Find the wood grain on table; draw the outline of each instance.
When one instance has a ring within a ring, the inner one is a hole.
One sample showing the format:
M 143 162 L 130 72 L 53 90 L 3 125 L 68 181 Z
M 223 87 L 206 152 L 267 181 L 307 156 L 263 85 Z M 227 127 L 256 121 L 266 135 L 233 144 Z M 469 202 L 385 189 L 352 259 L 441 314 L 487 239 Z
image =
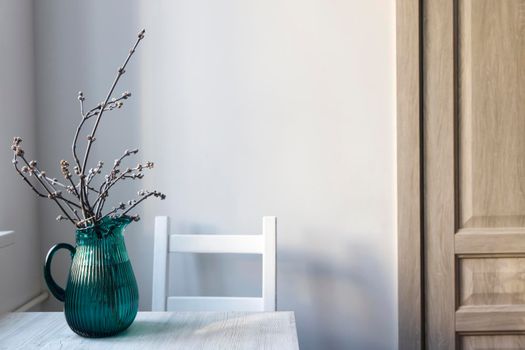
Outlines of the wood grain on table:
M 140 350 L 153 349 L 157 350 L 166 349 L 277 349 L 299 349 L 295 321 L 294 312 L 260 312 L 256 313 L 222 312 L 139 312 L 136 319 L 129 329 L 115 337 L 93 339 L 80 337 L 68 328 L 63 312 L 27 312 L 25 313 L 10 313 L 0 317 L 0 349 L 45 349 L 49 350 L 66 349 L 71 350 L 80 349 L 84 350 L 97 349 L 111 350 L 115 349 Z

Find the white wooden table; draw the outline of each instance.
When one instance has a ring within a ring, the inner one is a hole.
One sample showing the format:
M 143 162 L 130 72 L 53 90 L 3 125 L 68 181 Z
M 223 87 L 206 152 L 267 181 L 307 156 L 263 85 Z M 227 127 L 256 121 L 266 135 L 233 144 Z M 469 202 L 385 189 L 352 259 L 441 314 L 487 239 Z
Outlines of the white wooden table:
M 298 345 L 294 314 L 290 312 L 265 312 L 258 313 L 218 312 L 139 312 L 134 322 L 128 330 L 114 337 L 93 339 L 83 338 L 75 334 L 68 327 L 62 312 L 27 312 L 25 313 L 11 313 L 0 316 L 0 349 L 40 349 L 44 350 L 71 349 L 102 349 L 106 350 L 121 349 L 159 350 L 164 349 L 243 349 L 298 349 Z

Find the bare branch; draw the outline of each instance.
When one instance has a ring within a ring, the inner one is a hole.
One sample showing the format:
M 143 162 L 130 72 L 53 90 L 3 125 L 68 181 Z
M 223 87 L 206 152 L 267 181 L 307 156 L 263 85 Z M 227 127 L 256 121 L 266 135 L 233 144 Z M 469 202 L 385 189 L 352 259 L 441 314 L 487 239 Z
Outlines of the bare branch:
M 125 69 L 140 42 L 144 37 L 145 30 L 142 30 L 138 35 L 138 37 L 134 45 L 130 51 L 122 66 L 118 68 L 117 74 L 109 90 L 105 100 L 102 105 L 98 112 L 97 117 L 95 122 L 91 133 L 88 137 L 88 141 L 84 157 L 83 163 L 80 169 L 81 173 L 80 181 L 81 181 L 80 191 L 85 193 L 82 197 L 86 197 L 84 185 L 85 181 L 85 169 L 88 161 L 91 148 L 93 143 L 95 139 L 95 135 L 103 114 L 117 84 L 121 77 L 125 73 Z M 89 203 L 85 203 L 89 208 Z
M 31 164 L 25 159 L 24 154 L 24 150 L 20 146 L 22 139 L 16 136 L 13 141 L 12 149 L 14 153 L 14 157 L 12 162 L 15 168 L 19 174 L 23 175 L 23 174 L 18 167 L 18 158 L 22 159 L 26 165 L 29 172 L 37 166 L 31 162 Z M 36 176 L 37 181 L 43 186 L 44 190 L 48 193 L 47 197 L 55 201 L 57 205 L 70 221 L 76 226 L 76 223 L 67 212 L 64 208 L 59 202 L 56 198 L 55 194 L 48 189 L 45 185 L 45 182 L 38 176 Z M 41 194 L 31 183 L 25 176 L 23 176 L 27 184 L 40 196 Z
M 78 96 L 81 118 L 75 132 L 71 148 L 74 160 L 74 167 L 70 172 L 69 163 L 65 160 L 60 161 L 60 170 L 66 182 L 63 182 L 49 176 L 37 166 L 37 162 L 33 160 L 29 161 L 24 157 L 24 151 L 20 146 L 22 141 L 19 137 L 15 138 L 11 147 L 14 153 L 13 166 L 22 179 L 39 197 L 53 200 L 62 212 L 56 219 L 60 220 L 68 220 L 78 227 L 85 227 L 92 225 L 109 216 L 114 217 L 125 216 L 138 205 L 148 198 L 153 196 L 165 199 L 165 195 L 157 191 L 138 191 L 139 199 L 121 203 L 102 216 L 102 212 L 109 195 L 110 190 L 122 180 L 128 180 L 141 179 L 144 175 L 144 170 L 153 168 L 154 164 L 150 162 L 140 163 L 133 167 L 122 170 L 121 165 L 124 159 L 134 154 L 138 153 L 138 149 L 126 150 L 122 156 L 116 159 L 110 171 L 100 185 L 93 185 L 94 179 L 102 172 L 103 162 L 99 162 L 93 168 L 87 169 L 90 154 L 101 119 L 104 113 L 123 107 L 124 101 L 132 95 L 128 91 L 122 93 L 120 97 L 112 97 L 115 89 L 137 47 L 143 38 L 146 31 L 142 30 L 116 75 L 103 102 L 87 111 L 85 109 L 85 95 L 79 91 Z M 87 141 L 84 155 L 82 159 L 78 155 L 77 149 L 79 138 L 91 118 L 95 118 L 91 131 L 87 136 Z M 96 194 L 96 199 L 90 204 L 89 194 Z M 138 215 L 130 216 L 130 218 L 136 221 L 140 219 Z M 78 183 L 72 179 L 74 175 L 78 176 Z M 79 216 L 79 209 L 83 212 Z M 76 198 L 71 200 L 70 195 Z M 19 158 L 23 163 L 19 164 Z
M 85 98 L 82 91 L 81 90 L 78 94 L 78 99 L 80 103 L 80 108 L 81 116 L 84 117 L 84 102 Z
M 151 169 L 155 166 L 153 162 L 148 161 L 143 164 L 137 164 L 137 166 L 133 168 L 128 168 L 121 172 L 118 168 L 120 163 L 116 159 L 115 165 L 111 172 L 107 178 L 105 183 L 103 183 L 101 189 L 101 193 L 99 197 L 94 204 L 96 214 L 99 215 L 101 214 L 106 199 L 108 195 L 108 191 L 114 186 L 121 180 L 130 179 L 142 179 L 144 175 L 142 171 L 146 169 Z M 135 150 L 131 152 L 138 152 L 138 150 Z M 117 176 L 118 172 L 121 174 Z M 99 204 L 96 207 L 95 204 Z
M 41 183 L 42 187 L 48 192 L 48 198 L 53 199 L 62 209 L 62 207 L 58 201 L 58 199 L 61 199 L 74 215 L 79 219 L 81 218 L 78 215 L 76 210 L 71 207 L 71 204 L 79 208 L 81 207 L 79 205 L 66 199 L 66 198 L 62 197 L 61 192 L 56 189 L 52 183 L 47 181 L 46 172 L 42 171 L 37 167 L 36 162 L 32 163 L 27 161 L 23 154 L 20 157 L 29 168 L 33 169 L 33 171 L 37 180 Z M 64 213 L 69 217 L 67 211 L 63 209 Z
M 146 191 L 142 191 L 142 194 L 139 190 L 139 194 L 143 197 L 136 201 L 131 200 L 128 204 L 130 205 L 127 210 L 126 210 L 120 215 L 125 215 L 139 204 L 148 198 L 152 196 L 159 197 L 163 200 L 167 197 L 164 194 L 157 191 L 150 191 L 152 192 Z
M 23 172 L 19 169 L 17 165 L 18 161 L 16 159 L 16 155 L 12 162 L 14 167 L 15 168 L 17 172 L 22 178 L 38 196 L 43 198 L 47 198 L 47 195 L 44 194 L 39 191 L 38 190 L 30 181 Z

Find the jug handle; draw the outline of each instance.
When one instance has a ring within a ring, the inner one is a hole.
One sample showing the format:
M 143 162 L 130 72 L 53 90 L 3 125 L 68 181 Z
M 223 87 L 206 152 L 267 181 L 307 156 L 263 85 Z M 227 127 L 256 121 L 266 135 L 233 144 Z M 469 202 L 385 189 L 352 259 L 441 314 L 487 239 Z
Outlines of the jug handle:
M 47 255 L 45 260 L 44 271 L 44 277 L 48 287 L 53 296 L 60 301 L 64 303 L 65 295 L 65 290 L 58 285 L 54 280 L 51 274 L 51 265 L 52 259 L 55 253 L 60 249 L 64 248 L 70 251 L 72 259 L 76 251 L 75 247 L 71 246 L 70 244 L 64 243 L 60 243 L 53 246 L 49 251 Z

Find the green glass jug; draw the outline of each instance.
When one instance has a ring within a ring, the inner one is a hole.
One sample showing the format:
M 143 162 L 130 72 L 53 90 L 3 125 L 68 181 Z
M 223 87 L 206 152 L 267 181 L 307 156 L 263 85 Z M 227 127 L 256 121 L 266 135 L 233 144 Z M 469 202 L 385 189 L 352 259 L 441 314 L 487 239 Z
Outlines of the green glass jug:
M 101 222 L 88 228 L 76 230 L 76 247 L 63 243 L 57 244 L 50 249 L 46 258 L 44 269 L 44 277 L 50 291 L 56 298 L 64 303 L 64 310 L 66 319 L 69 326 L 75 333 L 85 337 L 105 337 L 114 335 L 128 328 L 135 318 L 138 308 L 138 288 L 125 245 L 123 233 L 124 229 L 132 220 L 128 217 L 119 217 L 115 218 L 105 217 Z M 53 256 L 61 248 L 71 251 L 72 259 L 66 289 L 62 289 L 52 278 L 50 269 Z

